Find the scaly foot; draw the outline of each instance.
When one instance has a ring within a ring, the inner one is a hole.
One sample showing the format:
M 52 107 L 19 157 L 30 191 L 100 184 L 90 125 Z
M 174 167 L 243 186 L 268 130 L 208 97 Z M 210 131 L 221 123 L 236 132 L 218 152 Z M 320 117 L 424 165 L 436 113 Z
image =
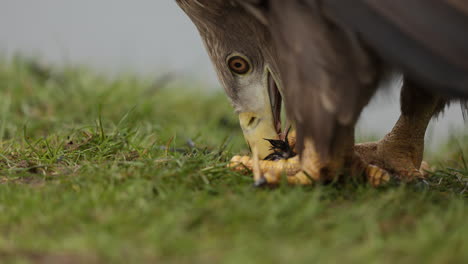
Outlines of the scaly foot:
M 411 142 L 404 142 L 393 140 L 385 140 L 385 139 L 379 142 L 358 144 L 354 147 L 356 154 L 365 162 L 377 166 L 386 170 L 394 175 L 399 179 L 405 182 L 410 182 L 417 179 L 424 179 L 430 166 L 425 162 L 421 162 L 422 156 L 422 148 L 417 146 L 422 146 L 422 144 L 418 144 Z
M 301 167 L 299 159 L 297 156 L 286 160 L 284 159 L 275 161 L 263 160 L 255 160 L 248 156 L 234 156 L 228 166 L 235 171 L 248 173 L 253 172 L 256 186 L 267 185 L 275 185 L 279 184 L 281 180 L 281 176 L 285 176 L 289 184 L 302 185 L 308 185 L 313 183 L 311 179 L 301 172 Z
M 262 160 L 255 160 L 248 156 L 236 156 L 232 158 L 228 167 L 235 171 L 248 173 L 253 172 L 255 182 L 255 186 L 270 185 L 278 185 L 281 181 L 281 177 L 285 176 L 288 183 L 294 185 L 311 185 L 314 181 L 305 173 L 301 169 L 301 164 L 298 156 L 285 160 L 270 161 Z M 369 183 L 375 187 L 383 185 L 389 182 L 391 178 L 389 174 L 385 170 L 373 165 L 364 165 L 360 162 L 357 169 L 362 171 L 362 166 L 366 167 L 363 169 Z

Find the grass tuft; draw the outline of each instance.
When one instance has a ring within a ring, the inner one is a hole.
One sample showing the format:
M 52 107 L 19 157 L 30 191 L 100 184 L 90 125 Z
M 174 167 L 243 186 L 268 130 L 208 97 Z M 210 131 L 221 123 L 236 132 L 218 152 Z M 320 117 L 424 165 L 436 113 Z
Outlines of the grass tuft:
M 57 69 L 41 65 L 35 61 L 18 57 L 0 64 L 0 262 L 63 263 L 218 263 L 286 263 L 466 263 L 468 259 L 467 193 L 468 171 L 465 160 L 466 146 L 459 141 L 455 153 L 449 142 L 444 160 L 439 158 L 430 161 L 439 168 L 428 178 L 428 185 L 411 184 L 377 189 L 353 182 L 324 186 L 293 188 L 285 186 L 272 190 L 254 189 L 250 177 L 229 171 L 224 167 L 232 155 L 247 151 L 235 117 L 222 92 L 207 92 L 190 84 L 178 85 L 131 76 L 103 77 L 86 69 L 74 68 Z

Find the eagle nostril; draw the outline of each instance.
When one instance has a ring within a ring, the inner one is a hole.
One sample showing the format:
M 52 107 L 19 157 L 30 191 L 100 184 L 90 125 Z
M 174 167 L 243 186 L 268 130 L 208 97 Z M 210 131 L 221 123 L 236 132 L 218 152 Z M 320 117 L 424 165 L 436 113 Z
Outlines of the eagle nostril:
M 251 118 L 248 123 L 248 126 L 252 126 L 255 122 L 257 119 L 256 117 L 251 117 Z

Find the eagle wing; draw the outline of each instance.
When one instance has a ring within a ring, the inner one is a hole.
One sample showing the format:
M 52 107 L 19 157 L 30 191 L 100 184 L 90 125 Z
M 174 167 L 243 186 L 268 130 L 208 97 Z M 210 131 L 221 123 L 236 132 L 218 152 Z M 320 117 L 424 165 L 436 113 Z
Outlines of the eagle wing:
M 317 150 L 324 156 L 335 153 L 354 130 L 354 124 L 362 109 L 368 102 L 373 93 L 371 78 L 382 74 L 379 63 L 360 55 L 359 48 L 370 49 L 387 64 L 395 66 L 404 72 L 409 79 L 416 81 L 437 92 L 455 96 L 468 96 L 468 0 L 305 0 L 299 1 L 269 0 L 237 0 L 250 8 L 257 17 L 266 18 L 272 31 L 281 60 L 280 68 L 283 74 L 286 106 L 289 114 L 297 122 L 299 145 L 301 149 L 301 138 L 313 136 Z M 345 35 L 351 31 L 358 34 Z
M 369 45 L 386 61 L 401 69 L 408 77 L 423 84 L 428 88 L 436 92 L 452 96 L 468 97 L 468 0 L 357 0 L 353 1 L 333 0 L 323 0 L 325 9 L 333 19 L 337 20 L 341 25 L 359 33 L 365 42 Z
M 284 83 L 283 92 L 288 115 L 296 124 L 298 140 L 298 148 L 301 154 L 304 147 L 304 138 L 313 139 L 315 147 L 325 162 L 337 153 L 336 149 L 353 147 L 354 134 L 354 125 L 361 111 L 375 91 L 379 65 L 366 52 L 355 35 L 339 29 L 331 25 L 323 15 L 317 1 L 309 3 L 301 1 L 289 1 L 277 0 L 271 2 L 271 6 L 267 6 L 266 12 L 270 29 L 278 52 L 282 77 Z

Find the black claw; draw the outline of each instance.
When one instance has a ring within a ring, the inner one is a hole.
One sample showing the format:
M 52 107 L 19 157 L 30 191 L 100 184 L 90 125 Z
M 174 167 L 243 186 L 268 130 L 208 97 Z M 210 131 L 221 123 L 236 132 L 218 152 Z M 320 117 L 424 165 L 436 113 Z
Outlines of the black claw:
M 422 191 L 428 191 L 430 189 L 430 185 L 429 182 L 424 179 L 417 179 L 414 186 L 415 186 L 416 189 Z
M 390 173 L 390 183 L 400 184 L 401 182 L 401 177 L 397 175 L 392 173 L 391 175 Z
M 268 183 L 266 179 L 267 178 L 261 177 L 260 179 L 256 180 L 255 184 L 254 182 L 254 187 L 258 188 L 266 186 Z

